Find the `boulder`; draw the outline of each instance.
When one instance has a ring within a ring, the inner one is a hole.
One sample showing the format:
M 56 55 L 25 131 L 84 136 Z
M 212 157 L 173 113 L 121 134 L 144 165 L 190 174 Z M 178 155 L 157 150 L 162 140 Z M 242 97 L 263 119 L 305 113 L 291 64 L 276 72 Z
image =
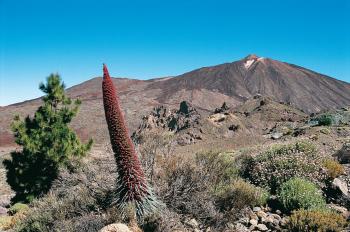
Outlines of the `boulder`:
M 332 187 L 337 190 L 341 192 L 343 196 L 348 196 L 348 190 L 347 183 L 346 183 L 338 178 L 335 178 L 332 183 Z
M 219 113 L 223 113 L 229 110 L 229 108 L 226 103 L 225 101 L 222 106 L 220 108 L 216 108 L 214 112 L 215 114 Z
M 267 231 L 268 229 L 266 225 L 262 224 L 258 224 L 257 226 L 258 230 L 263 231 Z
M 111 224 L 106 226 L 102 228 L 99 232 L 132 232 L 127 225 L 120 223 L 114 223 L 116 224 Z
M 335 155 L 337 158 L 339 162 L 344 164 L 346 163 L 350 163 L 350 143 L 345 143 L 343 146 Z

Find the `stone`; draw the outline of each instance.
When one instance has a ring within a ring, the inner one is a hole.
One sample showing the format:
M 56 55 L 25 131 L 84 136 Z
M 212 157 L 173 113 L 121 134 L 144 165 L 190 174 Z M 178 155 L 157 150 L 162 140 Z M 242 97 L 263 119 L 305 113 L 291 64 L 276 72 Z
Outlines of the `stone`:
M 254 207 L 253 210 L 253 212 L 256 212 L 261 211 L 261 208 L 259 207 Z
M 268 214 L 263 211 L 259 211 L 256 213 L 258 217 L 262 219 L 262 218 L 266 219 L 267 215 Z
M 266 225 L 262 224 L 258 224 L 257 227 L 260 231 L 267 231 L 268 229 Z
M 258 220 L 259 219 L 257 215 L 255 213 L 251 212 L 249 214 L 250 219 L 253 219 Z
M 252 225 L 257 226 L 258 222 L 257 220 L 253 219 L 252 219 L 248 222 Z
M 332 183 L 332 187 L 335 189 L 339 190 L 344 196 L 348 196 L 348 189 L 347 184 L 338 178 L 335 178 Z
M 0 216 L 5 215 L 7 215 L 7 210 L 8 212 L 7 208 L 0 206 Z
M 228 110 L 229 110 L 229 108 L 226 103 L 225 101 L 222 106 L 220 108 L 216 108 L 214 112 L 215 114 L 218 113 L 222 113 Z
M 267 216 L 265 221 L 269 223 L 273 223 L 274 221 L 274 217 L 272 216 L 268 216 L 268 218 Z
M 344 164 L 346 163 L 350 163 L 350 143 L 345 143 L 343 146 L 335 155 L 337 158 L 339 162 Z
M 234 227 L 232 223 L 227 223 L 227 227 L 232 230 L 234 231 L 245 232 L 251 231 L 247 228 L 247 227 L 240 223 L 236 223 L 236 224 Z M 232 228 L 231 226 L 232 224 Z
M 271 214 L 271 216 L 278 220 L 281 220 L 281 216 L 277 214 Z
M 275 225 L 279 225 L 280 224 L 280 220 L 276 219 L 273 219 L 273 224 Z
M 194 229 L 199 227 L 199 223 L 193 218 L 192 219 L 186 222 L 186 226 L 187 225 Z
M 249 223 L 249 218 L 247 217 L 243 217 L 239 219 L 238 222 L 239 222 L 246 225 L 247 224 Z
M 132 232 L 127 225 L 120 223 L 113 223 L 115 224 L 111 224 L 106 226 L 102 228 L 99 232 Z
M 252 231 L 256 228 L 256 225 L 250 225 L 249 230 Z
M 281 215 L 283 213 L 279 210 L 274 211 L 277 213 L 275 214 Z
M 283 133 L 279 132 L 275 132 L 271 134 L 271 138 L 274 140 L 280 139 L 283 135 Z
M 235 227 L 237 227 L 237 225 L 241 225 L 244 226 L 244 225 L 240 223 L 236 223 L 236 226 L 234 224 L 230 223 L 227 223 L 226 226 L 230 229 L 235 229 Z

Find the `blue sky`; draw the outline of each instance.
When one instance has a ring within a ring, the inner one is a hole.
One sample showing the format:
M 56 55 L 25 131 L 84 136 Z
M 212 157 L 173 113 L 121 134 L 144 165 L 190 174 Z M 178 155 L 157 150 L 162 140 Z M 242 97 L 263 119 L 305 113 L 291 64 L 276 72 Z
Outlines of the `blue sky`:
M 81 0 L 0 0 L 0 105 L 5 105 L 37 97 L 41 95 L 37 85 L 53 72 L 59 72 L 68 87 L 101 75 L 102 62 L 107 63 L 113 76 L 145 79 L 180 74 L 200 67 L 238 60 L 251 53 L 300 65 L 350 83 L 350 1 L 344 0 L 264 0 L 237 1 L 233 0 L 183 0 L 171 1 L 161 0 L 135 1 L 101 0 L 97 1 Z

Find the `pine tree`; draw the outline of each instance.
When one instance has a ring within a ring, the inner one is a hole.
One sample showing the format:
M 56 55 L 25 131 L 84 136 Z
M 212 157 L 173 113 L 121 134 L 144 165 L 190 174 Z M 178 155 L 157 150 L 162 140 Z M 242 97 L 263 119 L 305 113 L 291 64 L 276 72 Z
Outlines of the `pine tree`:
M 104 75 L 102 84 L 104 108 L 105 112 L 106 120 L 108 126 L 112 148 L 114 152 L 115 158 L 117 165 L 118 177 L 117 181 L 118 183 L 118 187 L 117 191 L 118 197 L 117 203 L 121 211 L 124 213 L 128 206 L 135 207 L 137 217 L 139 218 L 145 214 L 154 210 L 157 204 L 150 188 L 147 182 L 133 144 L 127 130 L 125 122 L 120 106 L 119 101 L 115 87 L 110 77 L 106 66 L 104 64 L 103 69 Z
M 21 120 L 19 116 L 15 116 L 14 120 L 11 126 L 14 133 L 16 143 L 24 148 L 20 152 L 16 151 L 11 154 L 12 159 L 3 161 L 7 171 L 7 181 L 16 193 L 15 201 L 29 201 L 35 197 L 47 192 L 50 188 L 53 180 L 57 178 L 60 167 L 68 165 L 71 158 L 84 156 L 91 147 L 92 139 L 86 144 L 82 144 L 77 136 L 74 132 L 68 125 L 77 114 L 81 102 L 77 99 L 74 103 L 70 98 L 66 97 L 64 92 L 65 86 L 58 74 L 51 74 L 47 79 L 47 84 L 41 83 L 38 88 L 46 94 L 43 98 L 43 105 L 38 108 L 33 117 L 26 116 L 25 120 Z

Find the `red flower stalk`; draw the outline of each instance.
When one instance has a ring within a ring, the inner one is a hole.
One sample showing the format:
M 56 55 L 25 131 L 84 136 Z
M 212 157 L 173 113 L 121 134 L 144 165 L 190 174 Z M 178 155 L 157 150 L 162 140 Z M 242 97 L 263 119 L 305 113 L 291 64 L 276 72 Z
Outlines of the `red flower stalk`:
M 139 160 L 125 124 L 125 121 L 120 106 L 116 89 L 110 77 L 106 65 L 103 65 L 103 79 L 102 86 L 105 115 L 108 126 L 112 148 L 114 153 L 118 171 L 118 188 L 117 190 L 118 198 L 117 202 L 120 209 L 124 212 L 125 206 L 129 203 L 135 203 L 136 213 L 138 217 L 151 210 L 155 207 L 155 201 L 151 190 L 148 185 Z

